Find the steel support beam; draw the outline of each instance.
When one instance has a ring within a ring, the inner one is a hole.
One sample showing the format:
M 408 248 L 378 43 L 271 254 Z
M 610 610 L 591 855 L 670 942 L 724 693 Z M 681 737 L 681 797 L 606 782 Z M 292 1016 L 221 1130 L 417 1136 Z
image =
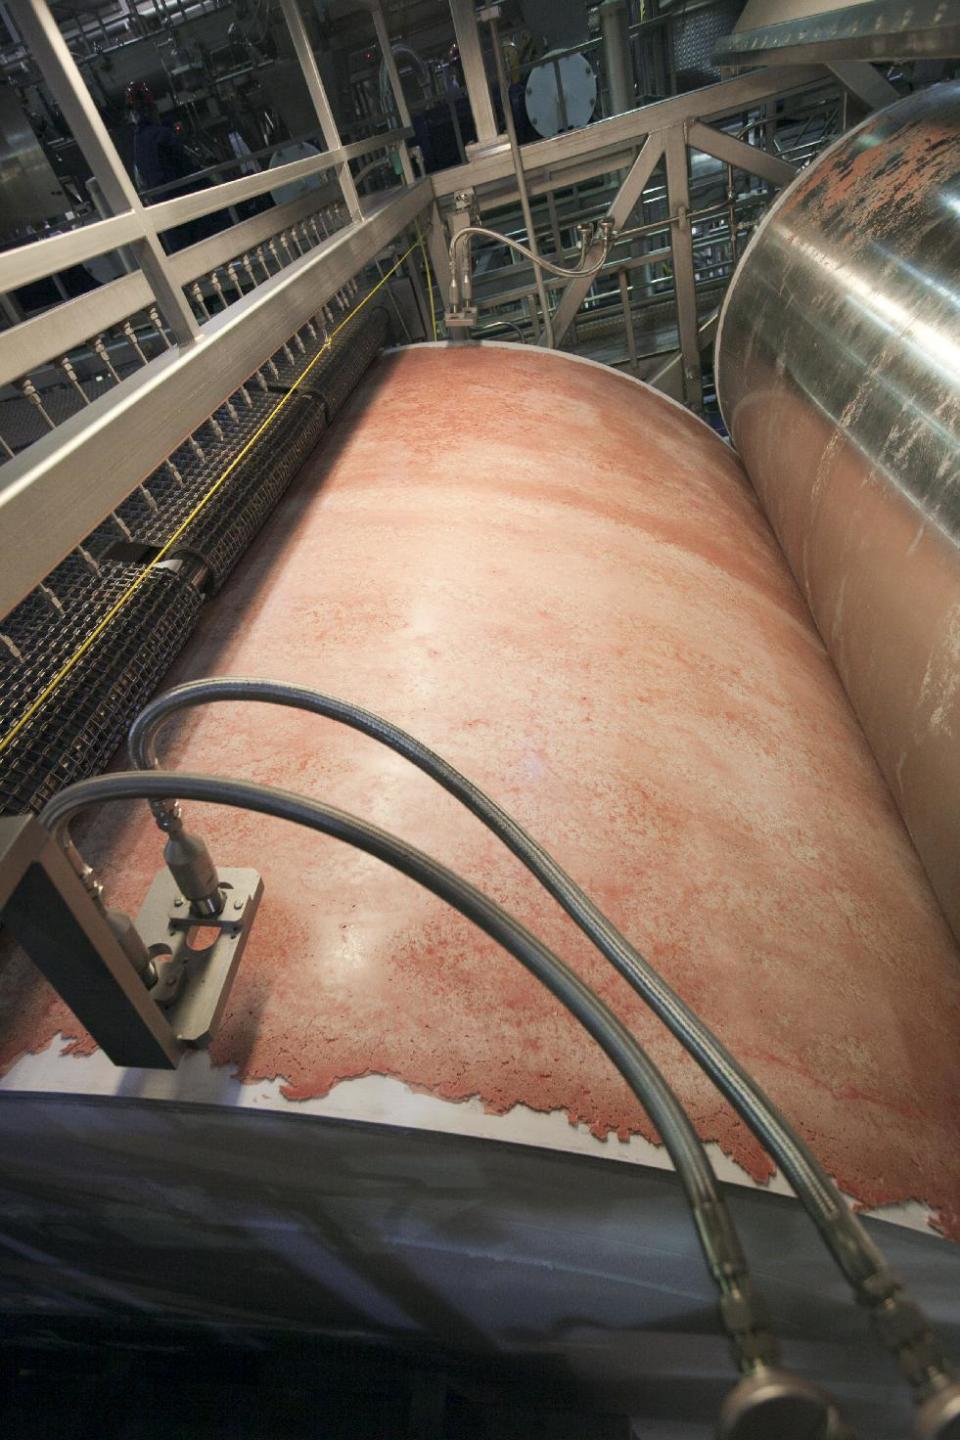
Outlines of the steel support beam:
M 135 215 L 138 233 L 130 237 L 130 245 L 155 295 L 160 311 L 180 345 L 197 340 L 200 329 L 180 288 L 173 282 L 155 229 L 116 150 L 87 87 L 49 9 L 44 0 L 11 0 L 11 9 L 19 31 L 102 191 L 103 199 L 114 216 Z
M 297 0 L 281 0 L 281 8 L 328 150 L 340 150 L 341 142 L 339 132 L 319 71 Z M 359 198 L 347 160 L 335 165 L 348 213 L 353 220 L 362 216 Z
M 852 4 L 831 6 L 820 13 L 810 13 L 810 5 L 789 8 L 803 12 L 790 19 L 747 28 L 742 24 L 748 10 L 731 35 L 720 38 L 714 50 L 713 63 L 729 65 L 771 65 L 823 63 L 832 67 L 836 61 L 884 61 L 956 57 L 960 52 L 960 10 L 953 0 L 859 0 Z
M 666 135 L 664 145 L 666 159 L 668 208 L 672 221 L 671 244 L 679 338 L 683 367 L 684 395 L 687 405 L 699 412 L 702 408 L 701 369 L 697 317 L 695 279 L 691 224 L 689 218 L 690 204 L 687 148 L 683 132 L 678 126 Z
M 682 354 L 678 351 L 662 363 L 646 377 L 647 383 L 682 401 L 684 397 L 683 368 Z M 719 323 L 719 309 L 705 319 L 698 327 L 698 345 L 701 352 L 706 351 L 715 339 Z
M 644 143 L 607 212 L 617 232 L 626 226 L 664 152 L 664 144 L 661 135 L 650 135 Z M 571 280 L 567 285 L 554 319 L 555 342 L 559 344 L 597 277 L 584 277 Z
M 438 204 L 434 201 L 430 208 L 429 221 L 425 235 L 426 244 L 435 278 L 444 308 L 450 304 L 449 236 Z
M 430 184 L 425 179 L 394 193 L 363 220 L 340 231 L 206 323 L 199 344 L 159 356 L 5 464 L 0 471 L 0 531 L 4 540 L 4 563 L 0 570 L 0 615 L 5 614 L 143 480 L 298 328 L 391 242 L 409 228 L 431 202 Z
M 490 91 L 484 64 L 478 24 L 473 0 L 451 0 L 451 11 L 461 63 L 476 130 L 478 146 L 482 148 L 497 143 L 498 133 Z M 509 151 L 506 165 L 510 167 Z M 462 183 L 468 185 L 473 182 L 467 180 Z M 459 183 L 454 189 L 463 188 Z
M 529 180 L 540 171 L 552 171 L 552 188 L 561 188 L 566 182 L 562 169 L 583 160 L 591 161 L 592 174 L 606 168 L 622 169 L 622 151 L 634 148 L 645 135 L 659 133 L 688 121 L 716 119 L 765 100 L 808 89 L 818 82 L 830 82 L 832 77 L 825 67 L 818 65 L 756 71 L 676 96 L 523 147 L 524 170 Z M 513 167 L 509 148 L 505 147 L 489 155 L 477 155 L 467 165 L 451 167 L 433 176 L 434 193 L 439 199 L 464 189 L 481 187 L 510 179 Z M 604 167 L 599 163 L 605 155 L 616 157 L 616 162 Z
M 687 127 L 686 137 L 688 144 L 704 153 L 768 181 L 775 186 L 781 187 L 789 183 L 798 173 L 796 168 L 779 157 L 718 130 L 699 121 L 693 121 Z
M 881 109 L 899 99 L 899 92 L 869 62 L 850 60 L 830 63 L 829 68 L 845 88 L 871 110 Z

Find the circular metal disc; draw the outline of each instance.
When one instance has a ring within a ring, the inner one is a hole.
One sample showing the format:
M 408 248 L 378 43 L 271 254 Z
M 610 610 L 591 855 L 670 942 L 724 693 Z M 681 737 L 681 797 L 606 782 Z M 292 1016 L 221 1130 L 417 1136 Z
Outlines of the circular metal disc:
M 597 80 L 595 72 L 584 56 L 575 54 L 552 60 L 548 57 L 532 70 L 528 78 L 525 95 L 527 113 L 531 123 L 541 136 L 548 139 L 564 130 L 585 126 L 592 118 L 597 98 Z

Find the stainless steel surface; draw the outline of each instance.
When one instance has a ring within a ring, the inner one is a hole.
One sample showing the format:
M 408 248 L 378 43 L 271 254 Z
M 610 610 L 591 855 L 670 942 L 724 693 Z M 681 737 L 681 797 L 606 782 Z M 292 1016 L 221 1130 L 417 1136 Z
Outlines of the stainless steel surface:
M 684 395 L 683 374 L 683 356 L 678 350 L 650 371 L 645 377 L 647 383 L 681 401 Z M 698 327 L 698 346 L 701 352 L 709 348 L 716 336 L 718 325 L 719 312 L 716 311 L 701 321 Z
M 554 348 L 554 335 L 548 296 L 541 267 L 536 262 L 539 256 L 536 234 L 525 177 L 521 148 L 518 141 L 498 26 L 497 7 L 492 7 L 493 13 L 489 23 L 491 45 L 493 51 L 502 111 L 503 111 L 527 238 L 527 245 L 534 262 L 534 274 L 546 347 Z M 456 273 L 451 268 L 451 287 Z
M 326 1417 L 331 1376 L 310 1345 L 322 1292 L 324 1328 L 345 1346 L 357 1336 L 379 1355 L 403 1325 L 410 1354 L 459 1353 L 451 1394 L 497 1395 L 496 1375 L 503 1374 L 508 1426 L 474 1407 L 459 1434 L 614 1440 L 716 1440 L 716 1409 L 730 1378 L 724 1341 L 703 1323 L 709 1298 L 675 1176 L 652 1167 L 423 1130 L 394 1109 L 365 1120 L 319 1113 L 316 1104 L 288 1102 L 286 1115 L 270 1110 L 255 1086 L 231 1086 L 254 1097 L 241 1109 L 223 1079 L 207 1083 L 206 1104 L 183 1103 L 183 1066 L 175 1075 L 129 1077 L 123 1104 L 79 1094 L 8 1093 L 0 1104 L 3 1155 L 0 1228 L 20 1245 L 4 1308 L 30 1316 L 43 1293 L 48 1326 L 84 1304 L 94 1316 L 148 1315 L 158 1328 L 187 1313 L 226 1337 L 240 1319 L 248 1334 L 289 1328 L 297 1338 L 279 1383 L 295 1372 L 297 1415 L 312 1392 Z M 811 1374 L 842 1393 L 864 1440 L 905 1440 L 911 1419 L 883 1358 L 864 1351 L 862 1319 L 823 1278 L 814 1234 L 790 1200 L 760 1190 L 736 1198 L 746 1246 L 769 1277 L 772 1314 Z M 871 1219 L 870 1230 L 930 1299 L 959 1344 L 960 1248 Z M 284 1393 L 274 1413 L 258 1393 L 254 1434 L 280 1437 L 276 1413 L 289 1414 Z M 178 1414 L 217 1413 L 205 1373 L 202 1401 L 177 1399 Z M 170 1347 L 160 1348 L 149 1338 L 164 1364 L 154 1385 L 168 1384 Z M 127 1413 L 123 1427 L 134 1440 L 151 1432 Z M 307 1390 L 306 1355 L 326 1388 Z M 412 1432 L 399 1420 L 382 1428 L 395 1440 Z M 146 1351 L 131 1351 L 139 1376 L 150 1362 Z M 361 1435 L 348 1413 L 335 1433 Z M 593 1403 L 602 1414 L 573 1424 Z M 157 1256 L 177 1258 L 175 1278 Z M 543 1394 L 548 1414 L 531 1418 Z M 223 1392 L 231 1411 L 239 1392 Z
M 836 60 L 885 60 L 960 55 L 960 11 L 955 0 L 864 0 L 844 7 L 827 6 L 825 14 L 817 4 L 787 6 L 791 18 L 745 29 L 746 13 L 732 34 L 720 40 L 713 57 L 717 63 L 754 65 L 822 62 L 831 64 Z
M 659 135 L 651 135 L 646 139 L 607 212 L 607 217 L 618 232 L 626 227 L 644 190 L 663 155 L 663 141 Z M 572 279 L 566 287 L 555 317 L 554 327 L 555 339 L 558 344 L 566 333 L 593 282 L 593 276 Z
M 753 1372 L 745 1376 L 724 1399 L 718 1418 L 717 1440 L 792 1440 L 843 1440 L 840 1430 L 834 1427 L 837 1412 L 828 1397 L 810 1383 L 766 1366 L 758 1366 Z
M 41 221 L 62 215 L 69 207 L 68 201 L 46 156 L 25 116 L 15 91 L 9 86 L 0 90 L 0 239 L 13 238 L 12 227 L 16 224 Z
M 874 116 L 834 145 L 786 191 L 758 228 L 728 292 L 718 342 L 720 399 L 726 422 L 826 643 L 948 918 L 960 935 L 960 469 L 960 202 L 955 187 L 960 165 L 960 83 L 920 92 Z
M 900 97 L 899 92 L 879 71 L 876 67 L 865 61 L 848 60 L 832 62 L 829 67 L 831 71 L 850 93 L 854 95 L 870 110 L 878 109 L 896 102 Z
M 383 8 L 382 0 L 371 0 L 371 12 L 378 44 L 380 48 L 382 64 L 388 78 L 398 120 L 402 127 L 410 128 L 413 124 L 399 74 Z M 406 143 L 400 145 L 398 151 L 403 179 L 407 183 L 413 183 L 415 175 Z
M 0 527 L 4 537 L 4 564 L 0 569 L 0 614 L 5 614 L 194 429 L 306 320 L 415 220 L 430 203 L 430 184 L 426 180 L 378 199 L 365 220 L 342 230 L 204 325 L 201 342 L 183 351 L 168 351 L 4 465 L 0 479 Z

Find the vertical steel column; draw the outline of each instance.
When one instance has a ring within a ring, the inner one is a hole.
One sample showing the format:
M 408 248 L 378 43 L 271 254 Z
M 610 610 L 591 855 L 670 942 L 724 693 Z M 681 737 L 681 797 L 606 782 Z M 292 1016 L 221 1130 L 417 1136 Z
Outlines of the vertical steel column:
M 626 0 L 602 0 L 598 10 L 603 46 L 604 65 L 608 95 L 608 115 L 617 115 L 633 109 L 635 103 L 633 61 Z
M 451 0 L 451 12 L 466 86 L 477 133 L 477 141 L 480 146 L 490 145 L 497 140 L 498 134 L 490 92 L 484 65 L 478 25 L 473 0 Z
M 95 177 L 90 177 L 85 183 L 87 189 L 98 215 L 102 218 L 109 218 L 111 212 L 104 199 L 101 187 Z M 125 273 L 134 273 L 138 267 L 129 246 L 123 245 L 117 252 Z
M 683 385 L 686 403 L 698 413 L 702 408 L 701 368 L 697 316 L 692 231 L 689 217 L 690 207 L 687 146 L 684 128 L 675 125 L 665 135 L 665 145 L 668 212 L 671 218 L 671 244 L 680 348 L 683 370 Z
M 438 203 L 434 200 L 430 208 L 430 215 L 425 237 L 431 264 L 444 308 L 450 305 L 450 273 L 448 247 L 449 238 L 452 238 L 452 230 L 449 237 Z
M 404 94 L 383 10 L 382 0 L 372 0 L 372 16 L 378 43 L 390 83 L 400 125 L 405 128 L 411 127 L 411 116 Z M 398 152 L 402 171 L 405 182 L 409 184 L 415 180 L 413 168 L 406 141 L 400 143 Z
M 638 359 L 629 286 L 626 272 L 621 269 L 617 275 L 619 291 L 624 318 L 626 340 L 631 373 L 637 375 Z
M 415 250 L 407 259 L 404 267 L 412 287 L 425 338 L 430 341 L 436 338 L 433 333 L 430 316 L 430 306 L 423 280 L 418 267 L 421 258 Z M 412 241 L 416 235 L 408 232 L 406 242 Z
M 100 188 L 105 204 L 114 215 L 133 211 L 143 228 L 143 237 L 130 243 L 134 254 L 154 292 L 160 310 L 180 345 L 186 345 L 199 338 L 200 330 L 181 289 L 172 276 L 156 232 L 104 124 L 72 56 L 44 0 L 10 0 L 13 16 L 24 42 L 38 66 Z
M 297 0 L 281 0 L 281 7 L 291 38 L 326 144 L 330 150 L 339 149 L 342 141 L 325 90 Z M 361 205 L 348 162 L 344 161 L 335 166 L 345 205 L 352 222 L 362 218 Z
M 534 223 L 523 165 L 523 160 L 510 103 L 509 89 L 498 29 L 498 22 L 494 14 L 489 22 L 500 94 L 513 161 L 517 185 L 527 236 L 528 247 L 534 256 L 539 257 Z M 553 348 L 555 343 L 549 301 L 542 269 L 538 264 L 534 264 L 534 278 L 542 313 L 542 321 L 546 347 Z

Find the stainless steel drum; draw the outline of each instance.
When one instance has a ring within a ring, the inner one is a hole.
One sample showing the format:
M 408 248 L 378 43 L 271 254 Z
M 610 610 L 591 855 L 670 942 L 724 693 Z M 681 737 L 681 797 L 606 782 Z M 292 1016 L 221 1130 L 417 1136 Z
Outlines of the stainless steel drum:
M 960 84 L 936 86 L 875 115 L 832 147 L 782 195 L 754 235 L 728 293 L 718 341 L 719 393 L 726 423 L 884 772 L 948 918 L 960 935 L 960 373 Z

